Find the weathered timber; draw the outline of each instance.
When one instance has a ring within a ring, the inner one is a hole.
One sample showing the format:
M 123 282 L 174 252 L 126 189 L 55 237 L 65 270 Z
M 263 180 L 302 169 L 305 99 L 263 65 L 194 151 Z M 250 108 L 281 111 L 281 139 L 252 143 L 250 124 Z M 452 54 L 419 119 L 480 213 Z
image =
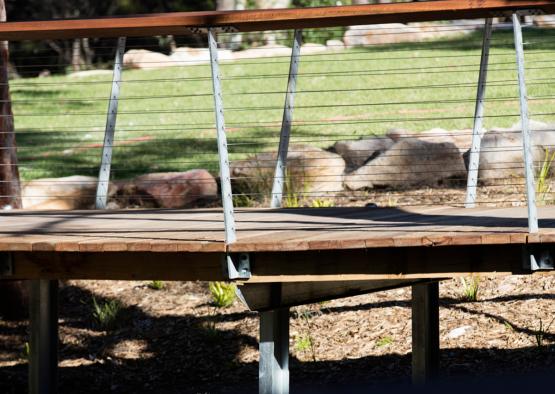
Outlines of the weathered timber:
M 409 286 L 418 283 L 426 283 L 429 281 L 409 280 L 377 280 L 373 281 L 313 282 L 259 283 L 247 284 L 238 287 L 241 297 L 250 310 L 257 311 L 263 311 L 286 307 L 290 307 L 307 304 L 315 303 L 334 299 L 359 295 L 374 292 Z M 275 286 L 279 286 L 279 292 L 275 292 Z M 275 297 L 277 293 L 280 297 Z
M 365 24 L 400 23 L 441 20 L 484 18 L 494 17 L 511 11 L 532 9 L 544 13 L 555 13 L 555 2 L 546 0 L 440 0 L 434 1 L 310 8 L 225 11 L 183 12 L 107 18 L 21 22 L 11 22 L 0 25 L 0 40 L 21 40 L 62 39 L 86 37 L 150 36 L 155 35 L 180 35 L 190 33 L 191 29 L 214 27 L 231 27 L 239 31 L 255 31 L 343 26 Z

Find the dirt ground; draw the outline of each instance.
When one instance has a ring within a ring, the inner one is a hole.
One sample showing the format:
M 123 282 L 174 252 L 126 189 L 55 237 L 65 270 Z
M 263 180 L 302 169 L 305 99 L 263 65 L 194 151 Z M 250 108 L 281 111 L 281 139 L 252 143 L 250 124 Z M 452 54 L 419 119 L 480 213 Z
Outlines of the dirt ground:
M 162 290 L 151 289 L 148 282 L 104 281 L 68 281 L 60 284 L 60 393 L 257 393 L 258 361 L 258 317 L 238 301 L 228 308 L 215 308 L 206 282 L 165 282 Z M 491 386 L 493 391 L 529 390 L 545 376 L 552 375 L 555 362 L 555 276 L 538 274 L 531 276 L 479 277 L 478 301 L 470 302 L 464 299 L 461 280 L 447 280 L 440 283 L 441 381 L 446 382 L 449 392 L 477 392 Z M 290 368 L 292 392 L 338 393 L 375 391 L 392 393 L 394 386 L 417 392 L 413 387 L 409 389 L 411 340 L 410 287 L 293 308 L 291 312 Z M 0 393 L 26 393 L 28 325 L 26 321 L 8 321 L 0 319 Z M 341 204 L 348 205 L 376 202 L 379 206 L 412 204 L 426 199 L 432 204 L 454 204 L 464 200 L 464 189 L 444 187 L 439 194 L 437 189 L 419 189 L 397 195 L 384 191 L 354 196 L 345 195 Z M 115 329 L 103 330 L 93 320 L 93 298 L 100 304 L 115 299 L 122 305 Z M 506 188 L 502 196 L 496 188 L 480 188 L 482 197 L 493 202 L 511 201 L 512 206 L 524 202 L 522 191 Z
M 257 389 L 258 317 L 238 301 L 226 309 L 213 307 L 206 283 L 182 282 L 166 282 L 162 290 L 150 289 L 145 282 L 103 281 L 70 281 L 62 284 L 60 294 L 60 393 L 136 392 L 179 393 L 254 393 Z M 480 278 L 477 302 L 463 300 L 463 287 L 458 279 L 440 283 L 441 306 L 440 310 L 441 372 L 443 378 L 510 377 L 547 371 L 555 367 L 555 292 L 555 277 L 545 275 Z M 332 392 L 345 392 L 346 388 L 388 383 L 403 384 L 410 380 L 411 323 L 410 304 L 410 287 L 295 308 L 291 309 L 291 371 L 292 389 L 303 393 L 310 388 L 319 390 L 335 388 Z M 26 370 L 25 344 L 28 340 L 27 321 L 0 321 L 0 393 L 26 393 Z M 119 328 L 109 331 L 99 329 L 92 320 L 92 297 L 99 302 L 117 298 L 123 305 L 122 314 L 118 320 Z

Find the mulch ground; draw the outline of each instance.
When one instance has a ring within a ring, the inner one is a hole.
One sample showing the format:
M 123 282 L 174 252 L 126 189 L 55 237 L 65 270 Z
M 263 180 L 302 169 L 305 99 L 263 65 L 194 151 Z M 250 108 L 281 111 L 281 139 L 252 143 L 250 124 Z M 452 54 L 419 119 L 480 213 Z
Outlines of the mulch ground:
M 154 290 L 145 282 L 107 281 L 70 281 L 60 284 L 60 393 L 257 393 L 258 361 L 258 317 L 238 301 L 228 308 L 214 307 L 206 282 L 165 282 L 162 290 Z M 544 383 L 552 387 L 552 372 L 555 367 L 555 276 L 537 274 L 533 276 L 480 277 L 478 300 L 471 302 L 464 300 L 461 280 L 447 280 L 440 283 L 440 318 L 441 376 L 435 391 L 428 387 L 425 392 L 531 392 L 538 383 L 545 392 Z M 292 392 L 336 393 L 373 391 L 378 392 L 421 392 L 410 386 L 411 337 L 410 288 L 404 288 L 299 307 L 291 309 L 290 371 Z M 0 319 L 0 393 L 26 393 L 28 321 L 8 321 Z M 433 204 L 455 204 L 464 201 L 464 189 L 445 185 L 441 191 L 425 188 L 399 194 L 383 190 L 361 195 L 345 195 L 340 203 L 347 205 L 375 202 L 380 206 L 422 203 L 423 199 Z M 115 329 L 103 330 L 93 320 L 93 299 L 100 303 L 116 299 L 122 306 Z M 497 205 L 521 205 L 524 200 L 521 187 L 506 186 L 501 194 L 499 187 L 481 187 L 479 196 Z
M 214 307 L 206 283 L 186 282 L 166 282 L 163 290 L 153 290 L 144 282 L 104 281 L 69 281 L 62 284 L 60 295 L 60 393 L 139 392 L 174 393 L 253 393 L 257 391 L 258 357 L 258 317 L 239 302 L 226 309 Z M 442 378 L 448 382 L 479 377 L 506 380 L 518 376 L 535 376 L 555 367 L 555 301 L 555 277 L 546 275 L 481 278 L 477 302 L 464 301 L 462 283 L 458 279 L 441 282 L 440 334 Z M 369 386 L 380 384 L 403 385 L 410 381 L 411 323 L 410 302 L 410 287 L 293 308 L 291 312 L 291 370 L 292 390 L 326 392 L 365 391 Z M 0 321 L 0 393 L 21 393 L 26 391 L 26 371 L 25 344 L 28 340 L 27 321 Z M 115 299 L 123 305 L 117 328 L 109 331 L 97 328 L 92 317 L 92 297 L 99 302 Z

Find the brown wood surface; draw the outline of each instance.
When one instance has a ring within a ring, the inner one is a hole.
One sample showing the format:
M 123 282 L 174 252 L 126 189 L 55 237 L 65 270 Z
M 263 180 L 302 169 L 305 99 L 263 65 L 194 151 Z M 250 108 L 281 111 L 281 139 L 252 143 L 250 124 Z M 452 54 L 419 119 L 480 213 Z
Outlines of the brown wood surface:
M 381 23 L 399 23 L 440 20 L 483 18 L 497 16 L 504 12 L 526 9 L 534 9 L 548 14 L 555 13 L 555 3 L 551 0 L 441 0 L 437 1 L 308 8 L 232 11 L 186 12 L 91 19 L 0 23 L 0 40 L 33 40 L 90 37 L 144 36 L 173 34 L 177 35 L 189 33 L 189 28 L 210 27 L 233 27 L 240 31 L 261 31 L 266 30 L 340 26 Z
M 252 252 L 297 251 L 399 247 L 516 244 L 555 241 L 555 221 L 547 219 L 555 216 L 555 207 L 540 207 L 540 233 L 536 235 L 527 234 L 526 208 L 485 208 L 467 209 L 440 207 L 406 209 L 388 208 L 352 208 L 238 209 L 236 213 L 237 243 L 225 246 L 223 217 L 220 209 L 172 210 L 71 211 L 9 211 L 0 213 L 0 251 L 114 252 Z

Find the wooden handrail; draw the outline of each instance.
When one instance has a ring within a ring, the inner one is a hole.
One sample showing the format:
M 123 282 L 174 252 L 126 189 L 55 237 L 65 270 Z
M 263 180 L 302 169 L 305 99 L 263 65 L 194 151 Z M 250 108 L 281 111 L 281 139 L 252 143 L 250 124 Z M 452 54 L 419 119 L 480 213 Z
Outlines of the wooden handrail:
M 191 28 L 221 27 L 232 27 L 240 31 L 256 31 L 341 26 L 384 23 L 401 23 L 440 20 L 485 18 L 500 15 L 505 12 L 529 9 L 548 14 L 555 13 L 555 0 L 440 0 L 419 2 L 292 9 L 277 9 L 233 11 L 184 12 L 104 18 L 0 23 L 0 40 L 24 40 L 61 39 L 89 37 L 145 36 L 189 33 Z

